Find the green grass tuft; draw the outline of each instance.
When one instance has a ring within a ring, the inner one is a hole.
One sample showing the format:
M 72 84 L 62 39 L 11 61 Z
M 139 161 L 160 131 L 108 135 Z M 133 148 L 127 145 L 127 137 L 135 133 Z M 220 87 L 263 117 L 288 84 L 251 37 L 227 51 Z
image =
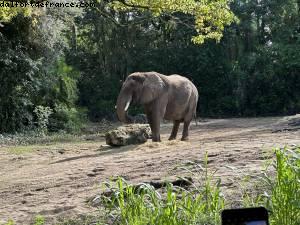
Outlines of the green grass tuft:
M 268 200 L 266 203 L 271 212 L 271 224 L 278 225 L 300 225 L 300 148 L 289 149 L 288 148 L 278 149 L 275 150 L 276 156 L 276 161 L 275 165 L 276 172 L 276 176 L 274 180 L 270 179 L 266 179 L 266 180 L 270 186 L 270 192 Z
M 203 186 L 190 190 L 172 186 L 172 184 L 168 184 L 162 194 L 155 190 L 154 187 L 148 184 L 144 184 L 137 188 L 134 186 L 127 183 L 123 178 L 119 178 L 116 183 L 117 185 L 117 189 L 112 189 L 112 197 L 104 199 L 106 208 L 109 212 L 109 217 L 111 217 L 115 224 L 126 224 L 135 225 L 154 224 L 175 225 L 198 224 L 203 224 L 210 225 L 220 224 L 220 213 L 225 205 L 225 200 L 220 190 L 220 181 L 214 182 L 212 180 L 212 176 L 210 176 L 207 169 L 204 170 L 205 181 Z M 207 155 L 205 160 L 207 163 Z

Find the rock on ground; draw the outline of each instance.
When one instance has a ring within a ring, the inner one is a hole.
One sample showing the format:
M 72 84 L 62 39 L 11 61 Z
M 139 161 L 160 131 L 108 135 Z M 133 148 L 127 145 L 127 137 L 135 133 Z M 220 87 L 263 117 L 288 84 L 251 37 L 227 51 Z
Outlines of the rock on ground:
M 107 144 L 113 146 L 123 146 L 133 144 L 139 144 L 144 143 L 148 140 L 147 139 L 151 138 L 151 130 L 149 126 L 150 125 L 140 124 L 132 124 L 128 125 L 122 126 L 114 130 L 107 132 L 105 136 Z
M 291 126 L 300 126 L 300 114 L 296 114 L 296 115 L 290 117 L 288 125 L 289 124 Z
M 287 116 L 280 119 L 278 121 L 273 127 L 273 132 L 275 132 L 290 131 L 295 130 L 293 131 L 300 130 L 300 114 L 298 114 L 291 116 Z

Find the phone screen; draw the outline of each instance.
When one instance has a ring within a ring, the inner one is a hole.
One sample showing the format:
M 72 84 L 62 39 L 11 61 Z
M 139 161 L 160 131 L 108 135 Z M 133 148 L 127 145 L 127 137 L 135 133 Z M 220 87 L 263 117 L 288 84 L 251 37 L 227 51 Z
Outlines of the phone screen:
M 223 210 L 222 213 L 222 225 L 269 225 L 268 220 L 268 213 L 266 209 L 262 207 L 257 207 L 259 208 L 249 208 L 235 209 L 231 209 Z
M 253 221 L 245 222 L 244 225 L 267 225 L 267 222 L 264 220 L 260 220 L 258 221 Z

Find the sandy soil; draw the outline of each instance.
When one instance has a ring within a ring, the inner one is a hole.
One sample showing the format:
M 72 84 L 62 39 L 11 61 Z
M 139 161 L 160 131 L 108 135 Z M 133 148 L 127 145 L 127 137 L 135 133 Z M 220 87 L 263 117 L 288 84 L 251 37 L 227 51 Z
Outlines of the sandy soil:
M 269 157 L 272 146 L 280 147 L 293 144 L 300 144 L 300 131 L 295 129 L 274 132 L 274 128 L 278 127 L 283 118 L 275 117 L 271 118 L 204 120 L 197 126 L 193 123 L 190 133 L 190 138 L 189 142 L 173 141 L 166 141 L 171 129 L 171 124 L 164 124 L 162 130 L 163 143 L 153 143 L 149 141 L 142 145 L 137 146 L 133 145 L 120 148 L 111 148 L 104 146 L 104 140 L 69 143 L 58 143 L 49 145 L 29 146 L 22 149 L 7 147 L 0 148 L 0 225 L 10 218 L 16 221 L 16 224 L 29 224 L 32 218 L 37 214 L 44 215 L 50 223 L 56 218 L 93 213 L 96 209 L 87 204 L 87 200 L 101 191 L 101 183 L 111 177 L 120 175 L 134 183 L 171 178 L 182 173 L 179 167 L 194 162 L 199 163 L 203 162 L 204 155 L 207 150 L 209 157 L 209 168 L 217 169 L 216 176 L 221 178 L 224 186 L 229 190 L 234 190 L 240 177 L 247 175 L 254 177 L 258 174 L 264 163 Z

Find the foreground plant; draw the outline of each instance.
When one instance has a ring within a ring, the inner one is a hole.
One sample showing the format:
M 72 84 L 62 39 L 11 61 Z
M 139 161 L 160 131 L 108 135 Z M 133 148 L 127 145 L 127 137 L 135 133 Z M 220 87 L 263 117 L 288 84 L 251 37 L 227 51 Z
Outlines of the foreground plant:
M 224 207 L 225 200 L 220 190 L 220 182 L 213 183 L 210 175 L 208 173 L 207 169 L 204 169 L 205 181 L 201 187 L 193 188 L 193 190 L 187 190 L 183 188 L 174 186 L 170 183 L 162 190 L 162 194 L 149 184 L 143 184 L 137 187 L 129 184 L 122 178 L 118 178 L 116 189 L 112 188 L 110 184 L 107 184 L 111 191 L 112 195 L 105 199 L 105 206 L 109 211 L 109 215 L 112 219 L 114 224 L 128 224 L 132 225 L 157 224 L 172 225 L 201 224 L 212 224 L 210 225 L 220 224 L 220 212 Z M 205 161 L 207 162 L 207 156 Z
M 175 187 L 170 184 L 169 183 L 165 189 L 166 193 L 161 194 L 150 185 L 144 184 L 137 189 L 133 186 L 128 184 L 120 177 L 117 182 L 118 188 L 114 193 L 113 197 L 109 199 L 106 199 L 107 206 L 106 207 L 110 209 L 110 215 L 116 224 L 130 224 L 134 225 L 145 224 L 183 224 L 197 224 L 201 223 L 210 224 L 220 224 L 219 213 L 224 206 L 224 199 L 219 196 L 219 188 L 213 188 L 209 190 L 205 188 L 192 191 L 189 191 L 182 188 Z
M 200 167 L 204 175 L 204 181 L 202 187 L 195 187 L 191 190 L 175 187 L 170 184 L 165 188 L 165 194 L 161 194 L 152 186 L 148 184 L 143 184 L 138 187 L 128 184 L 124 179 L 119 178 L 116 183 L 118 188 L 112 188 L 111 185 L 107 184 L 112 191 L 112 196 L 105 199 L 105 207 L 109 210 L 109 214 L 114 224 L 130 224 L 134 225 L 147 224 L 175 224 L 209 224 L 216 225 L 220 224 L 220 212 L 225 206 L 225 199 L 222 194 L 220 188 L 220 181 L 212 182 L 213 176 L 208 173 L 207 164 L 207 154 L 204 161 L 204 168 Z M 245 196 L 241 199 L 242 205 L 248 206 L 264 206 L 270 210 L 270 221 L 271 225 L 300 225 L 300 147 L 291 149 L 285 148 L 275 150 L 276 158 L 273 163 L 275 170 L 276 176 L 266 175 L 262 177 L 264 181 L 258 194 Z
M 270 187 L 270 191 L 269 198 L 266 204 L 271 212 L 271 224 L 278 225 L 300 225 L 300 147 L 290 149 L 289 148 L 277 149 L 275 150 L 276 156 L 275 168 L 276 170 L 276 176 L 274 180 L 267 178 L 266 180 Z

